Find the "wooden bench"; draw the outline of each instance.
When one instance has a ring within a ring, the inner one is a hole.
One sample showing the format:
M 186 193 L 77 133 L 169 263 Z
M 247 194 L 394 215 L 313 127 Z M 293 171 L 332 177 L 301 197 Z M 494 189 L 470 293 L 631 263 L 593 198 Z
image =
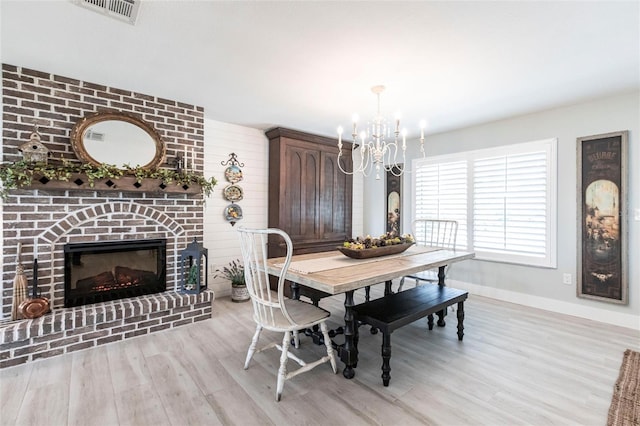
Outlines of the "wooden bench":
M 468 292 L 440 285 L 427 284 L 360 304 L 354 307 L 358 321 L 368 324 L 380 330 L 383 334 L 382 353 L 383 362 L 382 367 L 382 377 L 384 386 L 388 386 L 390 379 L 390 365 L 391 351 L 390 336 L 393 331 L 405 325 L 427 316 L 429 330 L 433 330 L 433 314 L 439 314 L 438 326 L 445 326 L 444 314 L 447 307 L 457 303 L 457 317 L 458 321 L 457 330 L 458 340 L 463 341 L 464 302 L 468 296 Z

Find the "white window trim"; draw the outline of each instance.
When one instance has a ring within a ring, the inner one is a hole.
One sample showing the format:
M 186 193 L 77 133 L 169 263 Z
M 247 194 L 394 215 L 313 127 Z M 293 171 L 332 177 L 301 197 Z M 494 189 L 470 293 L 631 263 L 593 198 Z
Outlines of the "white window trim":
M 541 140 L 462 152 L 417 159 L 412 160 L 412 170 L 418 170 L 420 166 L 455 161 L 466 160 L 468 169 L 467 177 L 468 181 L 467 208 L 467 240 L 471 246 L 474 242 L 473 195 L 473 160 L 478 158 L 525 153 L 539 150 L 544 147 L 547 154 L 547 182 L 546 189 L 547 195 L 546 216 L 548 220 L 546 230 L 547 251 L 544 257 L 525 256 L 514 254 L 494 253 L 476 250 L 469 246 L 468 250 L 476 252 L 476 259 L 505 263 L 509 263 L 548 268 L 557 268 L 557 181 L 558 177 L 557 160 L 557 138 L 550 138 Z M 416 219 L 416 175 L 415 172 L 412 176 L 412 221 Z

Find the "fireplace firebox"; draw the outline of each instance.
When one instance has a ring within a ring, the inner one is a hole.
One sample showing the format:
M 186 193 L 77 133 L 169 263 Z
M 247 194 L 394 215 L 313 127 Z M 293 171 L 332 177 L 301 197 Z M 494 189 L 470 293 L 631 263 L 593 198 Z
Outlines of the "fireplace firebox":
M 166 239 L 148 239 L 146 240 L 130 240 L 89 243 L 68 244 L 64 246 L 65 260 L 65 284 L 64 307 L 72 307 L 166 291 Z

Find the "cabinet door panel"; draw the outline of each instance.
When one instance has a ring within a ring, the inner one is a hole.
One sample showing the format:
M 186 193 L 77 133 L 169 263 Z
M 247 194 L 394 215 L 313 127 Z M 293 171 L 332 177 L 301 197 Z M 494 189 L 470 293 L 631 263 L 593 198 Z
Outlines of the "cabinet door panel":
M 321 226 L 321 233 L 324 239 L 333 240 L 342 240 L 351 237 L 351 179 L 348 179 L 346 175 L 339 170 L 337 163 L 337 153 L 327 152 L 322 152 L 322 159 L 321 202 L 322 209 L 320 218 Z
M 317 222 L 319 181 L 318 177 L 320 164 L 319 151 L 293 145 L 288 145 L 285 150 L 286 176 L 284 196 L 281 200 L 281 211 L 285 217 L 285 223 L 289 223 L 287 231 L 294 242 L 299 239 L 314 239 L 319 237 L 319 227 Z

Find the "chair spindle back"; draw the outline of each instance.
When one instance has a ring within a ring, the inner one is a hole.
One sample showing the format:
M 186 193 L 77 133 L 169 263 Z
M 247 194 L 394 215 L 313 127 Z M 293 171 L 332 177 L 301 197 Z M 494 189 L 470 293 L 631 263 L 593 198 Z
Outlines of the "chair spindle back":
M 418 245 L 430 247 L 437 247 L 449 249 L 455 249 L 458 226 L 457 221 L 449 220 L 418 219 L 413 222 L 413 231 L 415 240 Z
M 249 229 L 240 227 L 238 230 L 240 237 L 246 285 L 252 302 L 257 322 L 267 325 L 276 326 L 276 319 L 280 317 L 279 312 L 293 325 L 297 324 L 286 310 L 284 292 L 285 276 L 290 264 L 293 250 L 292 240 L 283 230 L 273 228 L 263 229 Z M 280 276 L 278 278 L 278 288 L 276 293 L 271 289 L 269 275 L 266 267 L 267 261 L 267 252 L 269 237 L 274 235 L 282 238 L 286 244 L 287 252 Z

